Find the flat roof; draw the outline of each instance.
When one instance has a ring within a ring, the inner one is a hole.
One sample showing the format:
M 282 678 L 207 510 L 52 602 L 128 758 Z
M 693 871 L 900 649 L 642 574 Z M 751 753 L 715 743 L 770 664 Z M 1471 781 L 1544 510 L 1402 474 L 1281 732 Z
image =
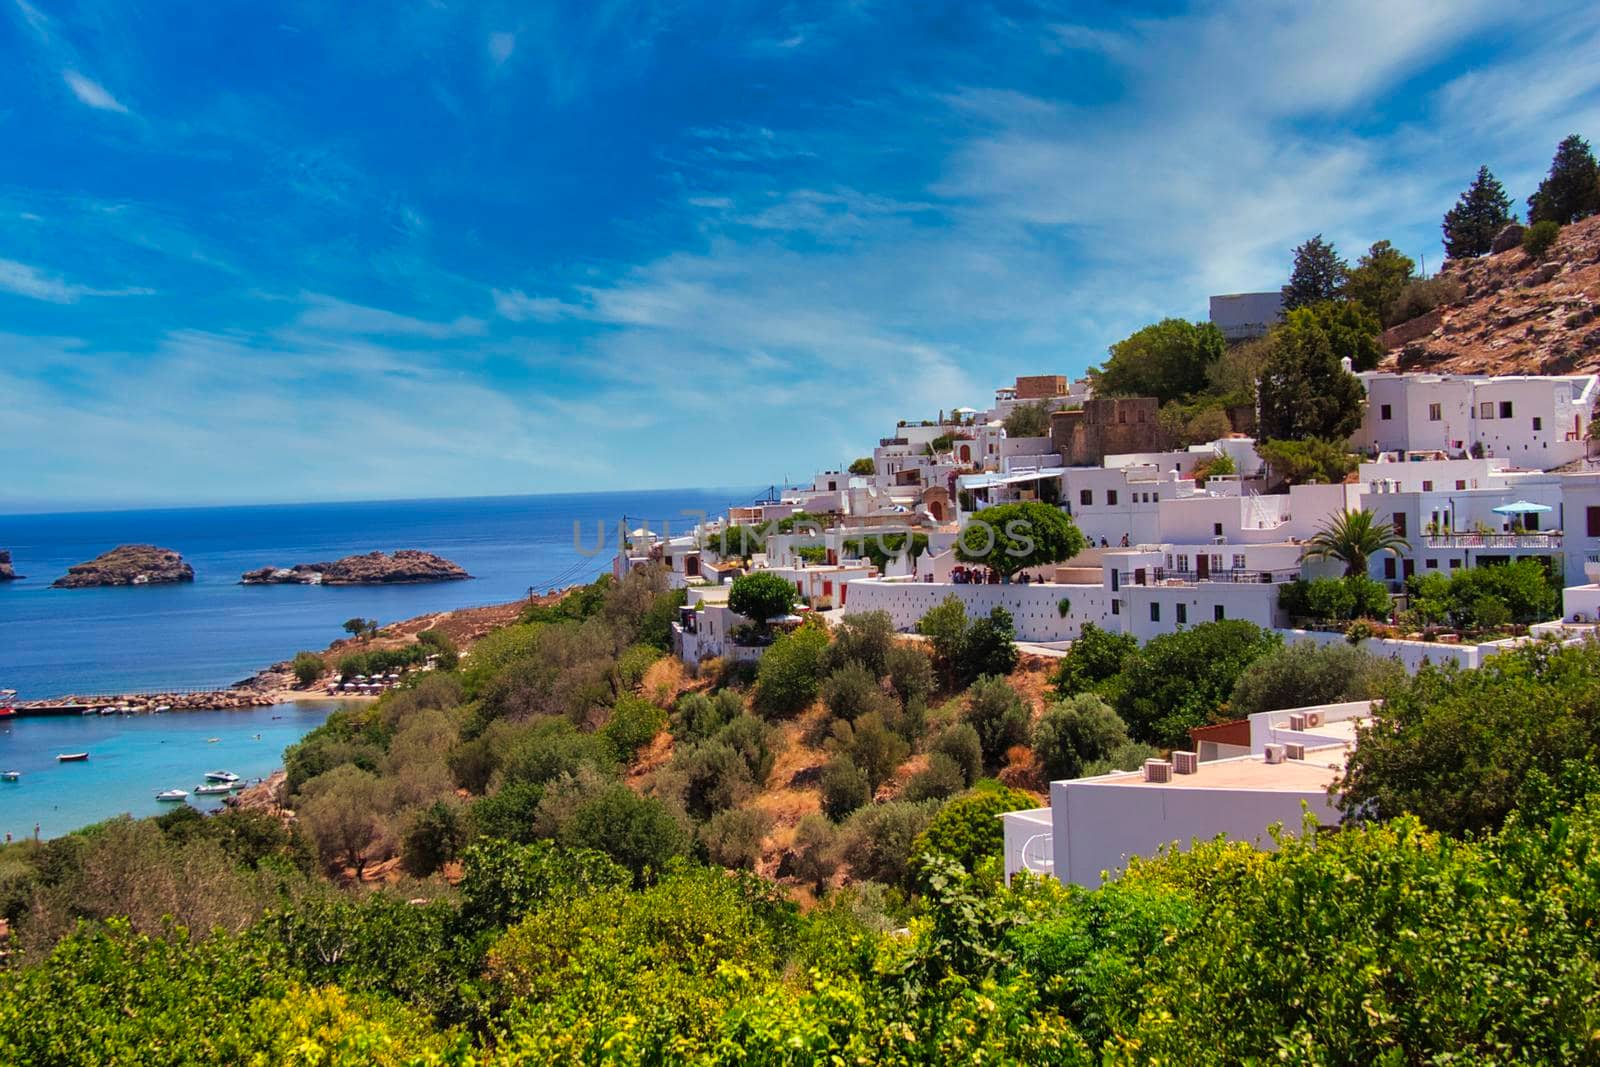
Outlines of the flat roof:
M 1327 789 L 1344 768 L 1348 750 L 1342 743 L 1308 749 L 1305 760 L 1285 759 L 1281 764 L 1267 764 L 1263 756 L 1243 756 L 1221 760 L 1200 762 L 1195 774 L 1173 774 L 1169 783 L 1146 782 L 1142 770 L 1073 781 L 1067 785 L 1114 786 L 1166 790 L 1205 789 L 1256 790 L 1270 792 L 1315 792 Z

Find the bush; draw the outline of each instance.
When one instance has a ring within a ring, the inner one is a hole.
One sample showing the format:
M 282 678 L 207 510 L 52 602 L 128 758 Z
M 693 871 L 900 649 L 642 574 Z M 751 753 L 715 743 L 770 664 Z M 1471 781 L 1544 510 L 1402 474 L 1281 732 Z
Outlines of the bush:
M 1541 260 L 1554 244 L 1559 235 L 1561 226 L 1550 219 L 1532 223 L 1525 231 L 1522 242 L 1522 249 L 1530 258 Z
M 616 758 L 612 744 L 600 735 L 582 733 L 562 718 L 547 718 L 535 723 L 515 741 L 503 760 L 503 771 L 508 782 L 520 781 L 535 784 L 545 783 L 563 775 L 575 775 L 584 767 L 610 772 L 614 767 Z
M 821 676 L 821 659 L 828 645 L 827 634 L 821 625 L 808 622 L 790 633 L 780 636 L 762 656 L 758 670 L 754 703 L 758 711 L 768 718 L 785 717 L 799 712 L 811 704 L 816 698 Z
M 863 716 L 854 723 L 848 750 L 852 763 L 866 776 L 870 791 L 874 792 L 890 778 L 909 753 L 908 743 L 886 725 L 880 712 L 873 712 Z
M 737 806 L 755 793 L 757 787 L 743 754 L 725 742 L 712 740 L 677 751 L 658 777 L 658 786 L 664 792 L 676 796 L 686 812 L 697 821 L 707 820 L 718 812 Z
M 700 838 L 712 862 L 723 867 L 738 869 L 751 869 L 761 857 L 762 844 L 772 825 L 772 817 L 764 811 L 751 808 L 721 811 L 700 828 Z
M 1394 606 L 1385 584 L 1365 575 L 1350 575 L 1336 578 L 1299 579 L 1285 586 L 1280 593 L 1280 607 L 1293 618 L 1306 618 L 1321 622 L 1332 621 L 1339 622 L 1359 618 L 1386 620 Z
M 851 661 L 842 666 L 821 684 L 822 700 L 834 717 L 853 722 L 860 717 L 873 712 L 882 712 L 890 700 L 884 692 L 874 674 L 857 662 Z
M 839 821 L 871 801 L 872 789 L 867 777 L 848 756 L 842 755 L 833 758 L 823 769 L 819 783 L 824 813 L 832 820 Z
M 495 792 L 472 803 L 470 810 L 472 823 L 479 836 L 523 843 L 531 842 L 538 836 L 535 831 L 538 808 L 544 794 L 543 786 L 522 782 L 511 782 Z
M 824 669 L 834 674 L 849 664 L 856 664 L 863 668 L 875 679 L 887 673 L 888 653 L 895 643 L 895 630 L 890 615 L 883 610 L 845 615 L 833 629 L 833 641 L 824 657 Z
M 651 743 L 656 736 L 667 724 L 667 713 L 645 698 L 626 693 L 618 698 L 601 733 L 617 761 L 625 764 L 631 762 L 640 750 Z
M 625 689 L 638 690 L 642 685 L 649 668 L 663 656 L 663 652 L 654 646 L 646 644 L 635 644 L 624 650 L 618 658 L 616 667 L 619 684 Z
M 959 863 L 969 871 L 975 870 L 981 860 L 1002 855 L 1004 845 L 1004 827 L 1000 815 L 1007 812 L 1036 808 L 1039 804 L 1030 794 L 1000 786 L 970 793 L 946 804 L 934 817 L 915 841 L 912 853 L 918 857 L 929 854 L 945 856 Z
M 932 754 L 941 754 L 949 757 L 961 771 L 966 786 L 971 786 L 982 773 L 983 765 L 982 743 L 975 728 L 967 722 L 958 722 L 947 727 L 935 737 L 930 750 Z
M 1034 729 L 1033 750 L 1048 777 L 1054 779 L 1079 777 L 1085 765 L 1104 759 L 1129 739 L 1126 725 L 1103 699 L 1091 693 L 1084 693 L 1048 707 Z
M 715 740 L 734 749 L 744 761 L 756 786 L 763 787 L 771 773 L 776 757 L 775 742 L 781 742 L 782 734 L 756 717 L 748 714 L 739 714 L 715 734 Z
M 1115 772 L 1139 770 L 1147 759 L 1160 758 L 1161 752 L 1154 747 L 1143 743 L 1131 741 L 1117 747 L 1103 759 L 1086 763 L 1082 769 L 1080 777 L 1095 777 Z
M 1137 639 L 1130 634 L 1117 634 L 1102 629 L 1092 623 L 1084 623 L 1079 637 L 1072 642 L 1050 680 L 1057 695 L 1064 698 L 1095 690 L 1119 674 L 1128 658 L 1139 650 Z
M 1229 700 L 1229 715 L 1240 719 L 1259 712 L 1328 703 L 1377 698 L 1406 675 L 1403 668 L 1394 660 L 1377 657 L 1345 643 L 1321 645 L 1304 640 L 1263 656 L 1238 678 Z
M 605 854 L 632 873 L 636 884 L 642 884 L 665 867 L 670 859 L 688 852 L 688 834 L 660 800 L 639 795 L 623 783 L 613 783 L 580 805 L 571 817 L 558 830 L 557 841 L 568 848 L 589 849 Z
M 725 725 L 744 713 L 743 700 L 732 690 L 722 689 L 713 694 L 695 692 L 682 695 L 671 717 L 673 738 L 680 743 L 704 740 L 716 734 Z
M 1282 646 L 1278 635 L 1242 619 L 1200 624 L 1152 639 L 1126 663 L 1115 706 L 1135 739 L 1166 748 L 1187 748 L 1189 729 L 1226 718 L 1225 704 L 1240 676 L 1253 662 Z
M 1001 762 L 1007 749 L 1017 745 L 1028 745 L 1031 735 L 1030 715 L 1019 694 L 1001 677 L 983 676 L 969 689 L 964 719 L 976 730 L 987 766 L 996 766 Z
M 407 873 L 420 877 L 427 876 L 458 856 L 467 839 L 467 823 L 457 803 L 439 799 L 414 815 L 404 834 L 402 844 L 402 863 Z
M 424 648 L 425 653 L 434 657 L 436 669 L 447 672 L 455 670 L 459 664 L 459 650 L 455 643 L 444 632 L 437 629 L 428 629 L 417 634 L 417 642 Z
M 322 657 L 314 652 L 302 651 L 296 654 L 292 662 L 292 670 L 297 682 L 301 686 L 309 686 L 318 680 L 326 670 L 326 665 Z
M 1018 655 L 1014 643 L 1014 626 L 1012 617 L 1005 609 L 996 607 L 983 619 L 970 621 L 961 600 L 952 594 L 925 614 L 917 625 L 918 632 L 927 637 L 933 648 L 934 657 L 950 686 L 967 685 L 982 674 L 1007 675 L 1015 668 Z
M 749 619 L 760 627 L 765 627 L 769 620 L 788 614 L 796 604 L 799 594 L 790 582 L 769 571 L 757 571 L 735 578 L 729 592 L 728 607 L 736 613 Z
M 895 885 L 905 881 L 919 836 L 928 826 L 940 808 L 937 801 L 919 802 L 893 801 L 862 808 L 853 814 L 842 828 L 841 847 L 857 878 L 869 879 Z
M 816 893 L 820 894 L 839 866 L 838 845 L 839 830 L 826 816 L 814 814 L 804 817 L 797 826 L 790 867 L 796 878 L 811 885 Z
M 886 672 L 891 685 L 905 707 L 910 707 L 914 704 L 925 703 L 935 690 L 936 682 L 931 659 L 920 646 L 906 641 L 891 646 L 886 655 Z
M 909 801 L 942 800 L 960 793 L 968 784 L 965 772 L 950 756 L 938 751 L 928 756 L 927 767 L 913 775 L 897 798 Z

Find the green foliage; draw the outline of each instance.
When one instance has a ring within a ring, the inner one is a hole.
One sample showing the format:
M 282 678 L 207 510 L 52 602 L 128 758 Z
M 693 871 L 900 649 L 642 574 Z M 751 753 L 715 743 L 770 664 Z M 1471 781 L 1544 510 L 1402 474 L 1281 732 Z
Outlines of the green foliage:
M 1086 765 L 1106 759 L 1119 747 L 1128 743 L 1129 737 L 1126 725 L 1107 702 L 1097 695 L 1086 692 L 1051 705 L 1034 727 L 1033 750 L 1049 779 L 1066 779 L 1079 777 Z
M 618 682 L 623 689 L 638 690 L 642 685 L 650 667 L 663 656 L 663 652 L 655 646 L 646 644 L 635 644 L 627 648 L 618 656 L 616 669 Z
M 911 862 L 917 852 L 918 838 L 931 822 L 939 809 L 938 801 L 892 801 L 862 807 L 851 816 L 841 829 L 841 848 L 857 877 L 894 885 L 904 882 L 909 874 Z
M 1385 240 L 1380 240 L 1372 245 L 1350 272 L 1344 292 L 1346 299 L 1364 311 L 1366 316 L 1381 326 L 1392 325 L 1391 311 L 1405 286 L 1413 278 L 1416 263 Z M 1375 356 L 1367 365 L 1357 359 L 1357 369 L 1369 369 L 1378 362 Z M 1375 333 L 1372 347 L 1376 350 Z
M 1525 558 L 1502 564 L 1492 564 L 1457 570 L 1448 576 L 1436 571 L 1413 576 L 1406 581 L 1412 610 L 1430 624 L 1446 623 L 1465 630 L 1489 629 L 1512 622 L 1527 624 L 1557 617 L 1560 611 L 1560 587 L 1551 570 L 1537 559 Z
M 374 677 L 400 671 L 423 662 L 427 655 L 422 645 L 411 644 L 391 649 L 372 649 L 367 651 L 348 654 L 340 658 L 337 669 L 339 674 L 348 678 L 358 675 Z
M 566 848 L 592 850 L 604 854 L 632 873 L 636 884 L 642 884 L 665 868 L 669 861 L 688 852 L 690 835 L 664 804 L 656 798 L 640 796 L 623 783 L 616 782 L 605 786 L 578 806 L 557 830 L 556 841 Z
M 875 463 L 871 457 L 861 457 L 852 461 L 847 469 L 849 474 L 859 476 L 872 476 L 875 472 Z
M 1104 630 L 1092 623 L 1085 623 L 1078 638 L 1073 641 L 1051 677 L 1051 684 L 1059 697 L 1068 698 L 1080 693 L 1100 691 L 1101 687 L 1120 674 L 1127 660 L 1138 651 L 1138 641 L 1133 635 L 1115 633 Z
M 997 788 L 975 791 L 950 802 L 940 809 L 913 844 L 912 851 L 915 856 L 938 855 L 953 860 L 969 871 L 975 871 L 982 860 L 1000 857 L 1004 844 L 1003 824 L 999 816 L 1007 812 L 1037 808 L 1038 802 L 1027 793 L 1001 786 Z
M 885 655 L 885 671 L 889 684 L 905 706 L 924 703 L 931 697 L 936 688 L 936 681 L 932 662 L 928 654 L 920 645 L 907 642 L 896 642 L 890 646 Z
M 353 617 L 342 624 L 342 629 L 353 638 L 369 638 L 375 634 L 380 627 L 378 620 L 359 617 Z
M 758 526 L 730 525 L 721 531 L 712 533 L 705 538 L 705 546 L 723 558 L 738 559 L 748 559 L 753 555 L 764 551 L 768 525 Z
M 961 770 L 965 787 L 973 785 L 982 773 L 983 765 L 982 743 L 976 730 L 970 723 L 964 721 L 949 725 L 935 737 L 930 747 L 930 754 L 947 756 Z
M 1242 673 L 1261 657 L 1281 647 L 1277 635 L 1243 619 L 1204 623 L 1154 638 L 1126 662 L 1117 690 L 1116 709 L 1136 740 L 1167 748 L 1187 748 L 1189 729 L 1225 719 L 1226 702 Z
M 798 594 L 793 585 L 776 574 L 766 571 L 759 571 L 734 578 L 729 594 L 728 605 L 731 610 L 763 627 L 772 619 L 788 614 L 797 602 Z
M 1386 620 L 1392 609 L 1393 603 L 1386 586 L 1363 573 L 1339 578 L 1298 579 L 1284 586 L 1279 593 L 1279 606 L 1293 619 L 1309 619 L 1321 622 L 1350 620 L 1360 618 Z
M 856 661 L 848 661 L 826 679 L 821 687 L 821 696 L 829 711 L 836 718 L 852 721 L 871 712 L 881 712 L 892 699 L 882 689 L 875 674 Z
M 1287 329 L 1296 330 L 1317 330 L 1327 337 L 1335 361 L 1350 357 L 1355 371 L 1374 370 L 1385 351 L 1378 339 L 1382 329 L 1380 314 L 1353 300 L 1323 301 L 1289 312 L 1286 318 Z M 1372 299 L 1396 299 L 1404 283 L 1403 279 L 1394 283 L 1392 296 L 1386 292 L 1376 295 Z
M 1007 675 L 1014 669 L 1018 655 L 1014 643 L 1014 627 L 1012 616 L 1002 608 L 996 607 L 985 617 L 969 622 L 963 603 L 951 594 L 924 615 L 917 625 L 918 632 L 927 637 L 933 648 L 935 661 L 951 687 L 969 683 L 984 674 Z
M 1435 308 L 1460 302 L 1466 293 L 1459 280 L 1452 276 L 1440 275 L 1426 279 L 1414 279 L 1404 286 L 1389 313 L 1389 321 L 1394 324 L 1406 322 Z
M 625 693 L 617 699 L 600 734 L 610 746 L 617 762 L 630 763 L 641 749 L 648 745 L 667 724 L 667 713 L 645 698 Z
M 575 776 L 585 767 L 608 772 L 616 761 L 614 745 L 602 735 L 581 732 L 568 721 L 558 718 L 546 718 L 534 722 L 513 741 L 503 758 L 502 768 L 506 781 L 544 784 L 564 775 Z
M 1307 315 L 1290 314 L 1289 321 L 1271 333 L 1272 348 L 1258 384 L 1259 436 L 1264 441 L 1319 439 L 1343 441 L 1360 426 L 1364 391 L 1358 379 L 1342 368 L 1336 342 L 1345 345 L 1345 335 L 1332 333 L 1308 307 Z
M 530 843 L 538 838 L 536 831 L 539 805 L 543 799 L 545 790 L 542 785 L 525 782 L 508 782 L 495 791 L 472 802 L 470 810 L 472 824 L 479 836 L 521 843 Z
M 1224 354 L 1225 340 L 1216 325 L 1170 318 L 1145 327 L 1110 347 L 1108 360 L 1102 368 L 1091 371 L 1098 396 L 1150 396 L 1164 402 L 1183 399 L 1206 388 L 1208 368 Z
M 1263 656 L 1238 678 L 1229 701 L 1229 714 L 1239 719 L 1262 711 L 1377 698 L 1404 679 L 1404 669 L 1394 660 L 1374 656 L 1343 642 L 1323 645 L 1303 640 Z
M 928 536 L 924 533 L 912 532 L 908 541 L 907 533 L 877 532 L 863 537 L 846 539 L 841 543 L 844 552 L 870 561 L 880 572 L 885 570 L 891 562 L 898 561 L 908 554 L 913 560 L 927 554 L 929 547 Z
M 417 643 L 423 647 L 426 653 L 434 658 L 434 664 L 437 669 L 443 671 L 454 671 L 459 664 L 460 654 L 455 642 L 443 631 L 436 629 L 428 629 L 417 634 Z
M 775 718 L 791 716 L 809 706 L 816 698 L 821 678 L 822 659 L 828 647 L 828 635 L 821 625 L 808 622 L 793 631 L 778 637 L 762 656 L 757 673 L 754 706 L 764 717 Z
M 866 777 L 870 790 L 874 792 L 889 779 L 909 754 L 910 747 L 906 740 L 887 726 L 881 713 L 872 712 L 858 718 L 852 725 L 846 750 L 852 762 Z
M 965 721 L 976 730 L 987 765 L 996 766 L 1003 762 L 1005 753 L 1011 746 L 1028 744 L 1031 737 L 1031 722 L 1029 712 L 1021 697 L 1002 676 L 982 676 L 969 688 L 964 716 Z
M 596 892 L 631 884 L 631 874 L 611 859 L 597 851 L 561 849 L 548 842 L 517 844 L 503 840 L 483 839 L 467 848 L 462 857 L 463 878 L 460 885 L 462 926 L 474 932 L 508 926 L 530 912 L 549 905 L 559 905 Z
M 658 776 L 657 786 L 660 791 L 675 798 L 689 816 L 698 821 L 707 820 L 717 813 L 734 807 L 749 799 L 758 787 L 742 753 L 724 741 L 714 739 L 675 751 L 673 758 Z
M 1276 477 L 1289 484 L 1337 484 L 1344 481 L 1346 475 L 1356 469 L 1359 461 L 1357 457 L 1348 453 L 1341 443 L 1317 438 L 1310 438 L 1303 440 L 1275 440 L 1258 443 L 1257 451 L 1270 467 Z
M 1283 306 L 1285 313 L 1325 301 L 1341 298 L 1348 278 L 1349 270 L 1347 263 L 1339 257 L 1333 244 L 1323 240 L 1320 233 L 1294 249 L 1290 280 L 1282 289 Z
M 833 640 L 823 658 L 823 668 L 831 674 L 850 664 L 858 665 L 875 680 L 887 673 L 889 652 L 894 645 L 896 632 L 891 618 L 885 610 L 845 615 L 833 629 Z
M 1558 238 L 1562 226 L 1554 221 L 1546 219 L 1534 223 L 1526 229 L 1522 242 L 1522 250 L 1533 259 L 1542 259 Z
M 296 654 L 290 666 L 298 684 L 302 686 L 308 686 L 319 680 L 326 668 L 323 658 L 315 652 L 301 651 Z
M 800 545 L 795 548 L 795 554 L 802 562 L 815 565 L 825 564 L 829 550 L 824 545 Z
M 539 639 L 544 627 L 533 623 L 525 623 L 497 629 L 484 636 L 475 644 L 461 673 L 465 696 L 469 699 L 477 698 L 494 678 L 506 667 L 516 661 L 525 659 L 537 653 Z
M 700 827 L 699 837 L 711 862 L 724 867 L 736 869 L 751 869 L 760 858 L 763 841 L 772 826 L 772 817 L 760 809 L 747 808 L 721 811 Z
M 1043 402 L 1017 404 L 1002 422 L 1007 438 L 1031 438 L 1048 437 L 1050 432 L 1050 408 Z
M 814 892 L 820 893 L 824 885 L 831 879 L 839 864 L 837 851 L 838 829 L 825 815 L 812 814 L 803 818 L 796 828 L 793 852 L 793 870 L 796 878 L 812 886 Z
M 1159 758 L 1163 753 L 1153 746 L 1139 742 L 1130 741 L 1115 748 L 1103 758 L 1086 763 L 1080 773 L 1081 777 L 1095 777 L 1116 772 L 1139 770 L 1148 759 Z
M 1486 166 L 1481 166 L 1474 181 L 1445 215 L 1442 223 L 1444 246 L 1448 258 L 1459 259 L 1481 256 L 1490 252 L 1495 236 L 1514 219 L 1511 209 L 1511 201 L 1503 187 Z
M 388 829 L 384 813 L 387 809 L 388 784 L 377 776 L 350 764 L 342 764 L 306 782 L 301 791 L 303 799 L 297 805 L 297 817 L 316 845 L 319 856 L 330 869 L 342 865 L 352 868 L 359 880 L 369 859 L 368 850 L 379 843 Z
M 835 756 L 824 766 L 819 782 L 824 813 L 832 820 L 839 821 L 870 801 L 872 793 L 871 784 L 863 771 L 846 755 Z
M 711 694 L 695 692 L 681 696 L 671 716 L 671 726 L 675 741 L 681 743 L 690 743 L 710 738 L 744 711 L 743 702 L 735 691 L 724 689 Z
M 926 767 L 911 777 L 899 794 L 899 798 L 907 801 L 942 800 L 958 794 L 968 786 L 967 776 L 962 767 L 950 756 L 942 752 L 934 752 L 928 756 Z
M 1083 550 L 1087 542 L 1070 517 L 1057 508 L 1036 501 L 1002 504 L 982 509 L 970 516 L 955 544 L 955 557 L 965 563 L 983 565 L 1007 578 L 1021 571 L 1066 560 Z
M 1558 147 L 1547 176 L 1528 199 L 1530 232 L 1540 223 L 1547 221 L 1563 226 L 1600 212 L 1600 170 L 1587 142 L 1575 133 L 1563 140 Z
M 407 872 L 418 877 L 431 874 L 458 856 L 468 838 L 468 823 L 458 804 L 441 799 L 414 814 L 405 831 L 402 848 L 402 863 Z

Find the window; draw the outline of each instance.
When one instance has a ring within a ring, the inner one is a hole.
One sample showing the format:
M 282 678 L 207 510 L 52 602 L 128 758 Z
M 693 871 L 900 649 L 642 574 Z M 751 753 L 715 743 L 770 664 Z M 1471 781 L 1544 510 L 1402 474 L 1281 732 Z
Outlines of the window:
M 1186 573 L 1189 569 L 1189 557 L 1185 554 L 1181 554 L 1176 557 L 1177 562 L 1176 566 L 1178 571 Z
M 1160 603 L 1152 601 L 1150 605 L 1150 618 L 1152 622 L 1160 622 Z
M 1508 419 L 1513 417 L 1513 406 L 1512 402 L 1506 401 L 1499 402 L 1499 418 L 1504 419 Z
M 1600 537 L 1600 506 L 1589 506 L 1586 510 L 1587 537 Z
M 1114 490 L 1108 490 L 1106 494 L 1106 502 L 1108 506 L 1116 506 L 1118 503 L 1118 491 Z
M 1182 625 L 1187 623 L 1187 605 L 1183 603 L 1178 603 L 1175 606 L 1177 624 Z
M 1093 494 L 1091 489 L 1084 489 L 1080 491 L 1079 499 L 1082 506 L 1090 506 L 1093 502 Z
M 1460 568 L 1462 564 L 1462 560 L 1458 558 L 1452 558 L 1449 563 L 1450 570 L 1455 570 Z
M 1242 570 L 1247 566 L 1245 554 L 1234 553 L 1232 557 L 1232 568 L 1235 570 Z
M 1220 622 L 1225 620 L 1225 611 L 1223 605 L 1218 604 L 1214 606 L 1214 621 Z
M 1407 524 L 1405 512 L 1394 512 L 1392 518 L 1392 525 L 1395 535 L 1402 538 L 1407 537 Z
M 1387 556 L 1384 560 L 1384 577 L 1388 580 L 1395 580 L 1397 570 L 1396 559 L 1391 556 Z
M 1482 419 L 1494 419 L 1494 403 L 1489 401 L 1483 401 L 1479 407 L 1479 417 Z
M 1422 492 L 1429 492 L 1433 491 L 1434 484 L 1432 480 L 1424 480 L 1422 483 Z
M 1542 417 L 1533 417 L 1532 422 L 1532 429 L 1535 431 L 1542 431 Z
M 1210 560 L 1210 566 L 1212 571 L 1221 571 L 1223 558 L 1222 554 L 1212 554 Z
M 1466 479 L 1457 479 L 1455 482 L 1455 489 L 1459 491 L 1464 491 L 1467 487 Z
M 1380 405 L 1380 419 L 1384 421 L 1390 420 L 1392 416 L 1392 412 L 1391 405 L 1387 404 Z
M 1442 420 L 1442 407 L 1440 403 L 1430 403 L 1428 410 L 1428 415 L 1429 421 L 1437 422 Z
M 1213 528 L 1214 536 L 1223 536 L 1223 524 L 1219 522 L 1213 524 Z
M 1113 599 L 1111 603 L 1111 614 L 1115 616 L 1120 614 L 1120 600 Z
M 1429 570 L 1433 570 L 1437 569 L 1438 565 L 1437 559 L 1431 558 L 1425 559 L 1425 568 Z

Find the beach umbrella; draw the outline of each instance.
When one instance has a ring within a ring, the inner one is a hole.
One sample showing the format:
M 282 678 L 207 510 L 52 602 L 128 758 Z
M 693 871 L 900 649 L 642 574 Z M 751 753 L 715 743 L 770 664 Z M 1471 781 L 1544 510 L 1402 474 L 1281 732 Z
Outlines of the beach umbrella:
M 1520 500 L 1496 507 L 1491 510 L 1496 514 L 1511 515 L 1549 512 L 1553 509 L 1549 506 L 1535 503 L 1524 500 Z

